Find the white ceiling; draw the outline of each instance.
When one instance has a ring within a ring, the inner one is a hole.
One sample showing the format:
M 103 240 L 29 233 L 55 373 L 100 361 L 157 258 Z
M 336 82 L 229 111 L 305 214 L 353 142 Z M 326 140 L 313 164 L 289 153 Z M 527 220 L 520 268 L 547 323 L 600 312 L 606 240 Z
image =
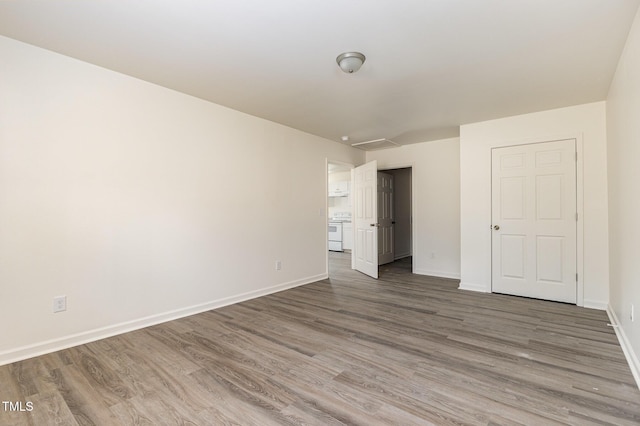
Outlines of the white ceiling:
M 211 0 L 81 0 L 5 1 L 0 1 L 0 34 L 44 48 L 343 143 L 340 136 L 349 135 L 349 143 L 384 138 L 403 144 L 457 136 L 461 124 L 601 100 L 605 99 L 615 68 L 640 0 Z M 341 52 L 356 50 L 368 57 L 360 72 L 350 75 L 342 72 L 334 60 Z

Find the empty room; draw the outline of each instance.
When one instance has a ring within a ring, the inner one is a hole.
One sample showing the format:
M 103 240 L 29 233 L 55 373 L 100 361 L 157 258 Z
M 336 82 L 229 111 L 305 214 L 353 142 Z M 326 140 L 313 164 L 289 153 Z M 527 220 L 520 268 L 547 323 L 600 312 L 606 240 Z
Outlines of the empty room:
M 640 118 L 640 0 L 272 1 L 190 0 L 12 0 L 0 2 L 0 425 L 358 425 L 640 425 L 640 324 L 635 324 L 635 304 L 640 308 Z

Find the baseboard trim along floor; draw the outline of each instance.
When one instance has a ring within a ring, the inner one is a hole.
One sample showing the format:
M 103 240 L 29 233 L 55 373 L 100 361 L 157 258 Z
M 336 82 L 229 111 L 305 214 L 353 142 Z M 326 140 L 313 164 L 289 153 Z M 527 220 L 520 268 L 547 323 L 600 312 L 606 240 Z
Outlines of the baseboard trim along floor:
M 9 350 L 0 353 L 0 366 L 41 355 L 125 333 L 200 313 L 249 300 L 314 282 L 327 278 L 327 274 L 322 274 L 280 284 L 274 286 L 196 305 L 138 319 L 91 330 Z

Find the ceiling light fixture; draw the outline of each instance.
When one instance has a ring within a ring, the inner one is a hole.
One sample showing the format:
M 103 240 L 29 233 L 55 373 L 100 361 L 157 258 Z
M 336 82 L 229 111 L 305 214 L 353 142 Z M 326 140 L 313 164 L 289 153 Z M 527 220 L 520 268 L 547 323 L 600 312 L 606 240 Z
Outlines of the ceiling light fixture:
M 344 73 L 352 73 L 357 72 L 365 61 L 365 57 L 362 53 L 356 52 L 346 52 L 339 55 L 336 59 L 336 61 Z

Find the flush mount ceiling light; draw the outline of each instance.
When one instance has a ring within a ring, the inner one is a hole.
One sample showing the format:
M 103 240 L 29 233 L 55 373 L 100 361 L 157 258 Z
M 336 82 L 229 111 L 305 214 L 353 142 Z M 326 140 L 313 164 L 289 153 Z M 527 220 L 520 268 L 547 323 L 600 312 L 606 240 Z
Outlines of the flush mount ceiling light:
M 353 73 L 358 71 L 364 62 L 366 58 L 362 53 L 356 52 L 346 52 L 339 55 L 336 59 L 336 61 L 344 73 Z

